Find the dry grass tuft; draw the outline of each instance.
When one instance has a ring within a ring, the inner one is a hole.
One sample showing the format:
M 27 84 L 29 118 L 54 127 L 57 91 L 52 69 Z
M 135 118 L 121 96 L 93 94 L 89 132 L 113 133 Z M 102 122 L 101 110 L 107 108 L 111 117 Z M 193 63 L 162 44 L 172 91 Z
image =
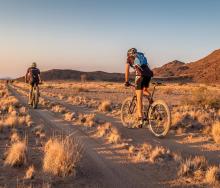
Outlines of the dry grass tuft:
M 112 126 L 112 124 L 107 122 L 108 123 L 103 124 L 99 126 L 98 126 L 96 135 L 99 137 L 102 137 L 107 136 L 108 132 L 109 134 L 110 129 Z
M 145 143 L 141 145 L 140 149 L 139 149 L 137 154 L 135 158 L 137 161 L 143 161 L 147 160 L 150 156 L 150 154 L 152 150 L 152 146 L 150 144 L 146 143 Z
M 64 114 L 64 119 L 67 121 L 72 121 L 75 117 L 76 119 L 76 114 L 72 112 L 66 112 L 68 113 Z
M 10 141 L 11 143 L 15 143 L 21 141 L 21 140 L 20 136 L 16 130 L 14 131 L 13 131 L 10 137 Z
M 87 104 L 88 103 L 87 98 L 86 98 L 82 96 L 78 96 L 72 97 L 73 96 L 69 97 L 68 96 L 67 102 L 68 102 L 75 105 L 80 105 Z
M 220 122 L 215 122 L 212 126 L 212 134 L 213 138 L 216 143 L 220 144 Z
M 44 149 L 43 170 L 54 175 L 62 176 L 63 177 L 67 176 L 71 174 L 75 174 L 75 168 L 81 157 L 81 150 L 79 149 L 79 145 L 75 143 L 72 139 L 68 138 L 64 139 L 53 138 L 48 141 L 45 146 Z
M 136 148 L 132 145 L 128 147 L 128 151 L 131 155 L 132 154 L 134 153 L 136 149 L 134 149 Z
M 98 110 L 102 112 L 111 111 L 111 102 L 109 101 L 102 101 L 98 108 Z
M 96 136 L 101 137 L 105 137 L 108 141 L 110 143 L 114 143 L 116 144 L 121 142 L 122 140 L 121 136 L 116 128 L 112 127 L 112 124 L 108 122 L 104 124 L 103 124 L 99 126 L 98 126 L 96 134 Z
M 117 129 L 112 127 L 111 128 L 109 134 L 107 135 L 107 139 L 109 143 L 115 143 L 116 144 L 121 142 L 121 140 L 122 140 L 120 135 Z
M 6 158 L 4 163 L 5 165 L 14 166 L 20 166 L 24 164 L 26 164 L 27 160 L 27 145 L 26 141 L 19 141 L 17 142 L 12 144 L 12 145 L 8 150 L 7 152 L 6 150 Z
M 33 179 L 35 174 L 35 169 L 33 165 L 31 166 L 27 169 L 26 174 L 24 178 L 25 179 Z
M 60 105 L 56 105 L 52 107 L 51 110 L 56 113 L 60 113 L 64 114 L 66 111 L 65 107 L 63 107 Z
M 207 183 L 213 185 L 220 185 L 220 168 L 215 166 L 213 166 L 209 168 L 206 172 L 205 178 Z
M 197 156 L 193 158 L 189 158 L 181 162 L 178 174 L 180 176 L 193 176 L 195 172 L 199 170 L 204 171 L 206 170 L 207 166 L 207 161 L 204 156 Z
M 95 114 L 87 114 L 83 116 L 84 120 L 84 125 L 88 126 L 89 127 L 93 127 L 97 124 L 96 123 L 98 120 Z
M 171 160 L 172 156 L 170 150 L 168 150 L 160 146 L 158 146 L 154 148 L 151 152 L 150 157 L 150 161 L 153 162 L 167 160 Z
M 16 114 L 12 114 L 14 115 L 9 115 L 5 120 L 5 125 L 11 127 L 12 127 L 16 126 L 19 122 L 18 121 L 18 116 L 17 118 Z

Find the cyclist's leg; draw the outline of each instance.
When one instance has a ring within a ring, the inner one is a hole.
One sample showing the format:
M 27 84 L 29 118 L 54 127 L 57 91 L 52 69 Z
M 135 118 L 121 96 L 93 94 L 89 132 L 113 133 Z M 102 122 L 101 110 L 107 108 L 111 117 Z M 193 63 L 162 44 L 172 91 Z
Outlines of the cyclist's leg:
M 141 125 L 142 125 L 143 113 L 143 99 L 142 101 L 143 97 L 143 84 L 142 86 L 143 77 L 137 76 L 136 75 L 135 83 L 136 87 L 135 90 L 136 88 L 137 104 L 137 117 L 140 122 L 138 123 Z
M 40 95 L 39 91 L 39 87 L 38 83 L 34 84 L 36 85 L 36 91 L 39 98 L 39 93 Z
M 146 96 L 150 97 L 151 95 L 150 91 L 148 90 L 150 81 L 151 79 L 151 77 L 144 77 L 143 80 L 142 84 L 143 86 L 143 94 Z
M 32 100 L 33 90 L 33 86 L 34 86 L 31 82 L 29 90 L 29 97 L 28 104 L 30 105 Z
M 143 116 L 142 110 L 143 106 L 142 104 L 143 92 L 142 90 L 136 90 L 137 102 L 137 114 L 138 118 L 142 118 Z

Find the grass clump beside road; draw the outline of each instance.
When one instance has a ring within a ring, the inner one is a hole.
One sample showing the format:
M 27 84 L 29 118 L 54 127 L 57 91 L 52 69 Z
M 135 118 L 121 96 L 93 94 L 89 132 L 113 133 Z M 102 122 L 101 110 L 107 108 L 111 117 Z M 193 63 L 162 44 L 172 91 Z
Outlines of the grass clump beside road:
M 49 139 L 45 145 L 44 150 L 43 169 L 44 171 L 53 175 L 61 176 L 63 177 L 68 176 L 72 174 L 75 174 L 76 167 L 81 158 L 81 151 L 79 145 L 74 142 L 73 139 L 66 137 L 68 138 L 63 139 L 57 138 L 53 138 Z

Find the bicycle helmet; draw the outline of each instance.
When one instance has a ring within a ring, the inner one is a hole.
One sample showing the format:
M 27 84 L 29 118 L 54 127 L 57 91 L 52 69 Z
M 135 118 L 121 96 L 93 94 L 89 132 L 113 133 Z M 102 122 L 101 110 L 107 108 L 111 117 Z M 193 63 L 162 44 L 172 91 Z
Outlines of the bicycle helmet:
M 136 48 L 132 48 L 128 50 L 127 55 L 128 56 L 133 56 L 137 53 L 137 49 Z
M 36 62 L 33 62 L 31 67 L 32 67 L 36 68 L 37 66 Z

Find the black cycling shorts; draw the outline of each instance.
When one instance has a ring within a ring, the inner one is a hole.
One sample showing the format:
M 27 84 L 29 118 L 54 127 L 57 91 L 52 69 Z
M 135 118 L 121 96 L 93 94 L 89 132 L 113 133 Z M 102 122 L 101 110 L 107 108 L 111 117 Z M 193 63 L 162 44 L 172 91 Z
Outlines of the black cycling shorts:
M 149 82 L 150 84 L 151 77 L 136 76 L 135 79 L 135 89 L 138 90 L 142 90 L 144 88 L 148 88 L 149 86 Z
M 40 85 L 39 84 L 39 82 L 30 82 L 30 84 L 32 87 Z

